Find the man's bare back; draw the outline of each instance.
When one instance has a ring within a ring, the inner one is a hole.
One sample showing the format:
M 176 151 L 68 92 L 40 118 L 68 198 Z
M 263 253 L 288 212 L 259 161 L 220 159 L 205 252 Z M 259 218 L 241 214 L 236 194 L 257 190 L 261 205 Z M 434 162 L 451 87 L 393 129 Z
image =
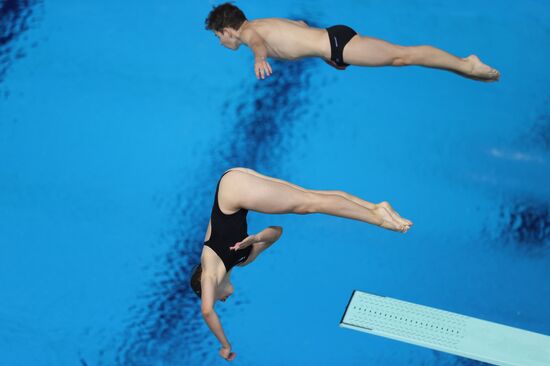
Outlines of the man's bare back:
M 248 46 L 255 55 L 254 70 L 258 79 L 263 79 L 273 73 L 267 57 L 288 60 L 293 60 L 305 57 L 319 57 L 339 70 L 345 69 L 348 65 L 377 67 L 378 66 L 405 66 L 414 65 L 447 70 L 468 78 L 481 81 L 497 81 L 501 75 L 497 70 L 485 64 L 475 55 L 459 58 L 440 49 L 430 46 L 400 46 L 375 38 L 360 35 L 348 26 L 339 25 L 324 29 L 309 27 L 305 22 L 279 18 L 271 18 L 248 20 L 240 9 L 228 2 L 213 9 L 206 20 L 206 28 L 213 31 L 225 47 L 236 50 L 243 44 Z
M 315 57 L 330 58 L 330 45 L 326 30 L 317 28 L 309 27 L 304 21 L 297 21 L 281 18 L 266 18 L 245 22 L 239 31 L 240 39 L 247 45 L 257 36 L 261 37 L 267 50 L 267 57 L 288 60 L 293 60 L 305 57 Z

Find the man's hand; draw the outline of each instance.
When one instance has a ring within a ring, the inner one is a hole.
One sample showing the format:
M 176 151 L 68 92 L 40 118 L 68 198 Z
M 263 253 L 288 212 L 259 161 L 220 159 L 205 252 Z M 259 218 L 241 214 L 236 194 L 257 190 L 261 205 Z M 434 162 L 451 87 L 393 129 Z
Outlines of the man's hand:
M 236 243 L 235 244 L 233 247 L 230 247 L 230 250 L 240 250 L 244 249 L 249 246 L 259 241 L 256 235 L 250 235 L 240 242 Z
M 234 352 L 231 352 L 231 346 L 227 347 L 222 347 L 219 352 L 220 356 L 226 360 L 229 361 L 231 361 L 235 359 L 236 355 Z
M 254 68 L 257 79 L 264 79 L 272 74 L 272 69 L 270 65 L 265 58 L 261 57 L 256 57 L 255 60 Z

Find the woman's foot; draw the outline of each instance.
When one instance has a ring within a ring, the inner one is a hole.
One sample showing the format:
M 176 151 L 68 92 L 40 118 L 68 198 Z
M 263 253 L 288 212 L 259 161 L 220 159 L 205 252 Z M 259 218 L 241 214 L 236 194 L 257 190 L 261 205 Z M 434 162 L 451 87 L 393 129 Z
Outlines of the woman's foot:
M 402 218 L 393 208 L 389 203 L 384 201 L 383 203 L 377 204 L 374 210 L 381 219 L 382 223 L 378 225 L 387 229 L 404 233 L 409 230 L 413 223 L 410 221 Z
M 500 73 L 495 69 L 481 62 L 481 60 L 475 55 L 471 55 L 463 59 L 467 64 L 467 71 L 463 72 L 463 76 L 476 80 L 489 82 L 494 81 L 498 81 L 500 77 Z

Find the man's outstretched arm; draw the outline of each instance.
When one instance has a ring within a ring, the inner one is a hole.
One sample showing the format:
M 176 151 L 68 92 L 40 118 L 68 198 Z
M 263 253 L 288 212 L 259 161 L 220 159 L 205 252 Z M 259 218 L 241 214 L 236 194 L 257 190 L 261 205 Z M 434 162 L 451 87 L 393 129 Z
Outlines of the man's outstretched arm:
M 264 40 L 258 33 L 253 30 L 249 29 L 244 31 L 241 35 L 243 42 L 249 46 L 254 54 L 255 59 L 254 64 L 254 68 L 257 79 L 263 79 L 268 76 L 271 75 L 272 71 L 270 64 L 267 61 L 267 48 Z

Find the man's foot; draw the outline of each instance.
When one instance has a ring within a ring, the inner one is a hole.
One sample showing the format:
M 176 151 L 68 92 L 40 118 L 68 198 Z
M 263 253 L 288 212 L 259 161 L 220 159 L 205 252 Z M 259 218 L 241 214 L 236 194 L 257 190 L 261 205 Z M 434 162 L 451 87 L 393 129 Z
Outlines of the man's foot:
M 394 210 L 388 202 L 383 202 L 378 204 L 374 210 L 380 218 L 381 218 L 382 222 L 379 226 L 387 229 L 404 233 L 408 231 L 412 225 L 411 221 L 404 219 Z
M 500 77 L 500 73 L 495 69 L 481 62 L 481 60 L 475 55 L 471 55 L 463 59 L 468 65 L 468 71 L 462 75 L 466 76 L 465 77 L 476 80 L 483 81 L 487 82 L 498 81 Z

